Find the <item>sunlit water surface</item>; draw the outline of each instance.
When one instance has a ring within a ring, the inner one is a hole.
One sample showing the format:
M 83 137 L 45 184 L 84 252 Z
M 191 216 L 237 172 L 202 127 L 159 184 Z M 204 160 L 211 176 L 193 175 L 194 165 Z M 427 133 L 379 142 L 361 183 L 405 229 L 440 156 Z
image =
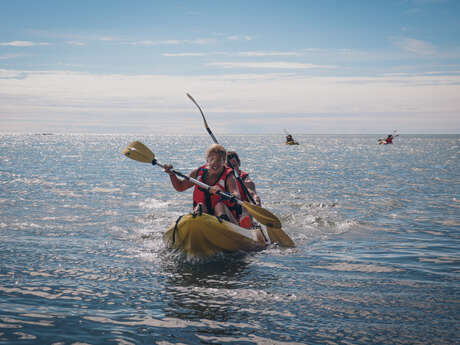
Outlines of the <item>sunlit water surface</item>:
M 2 135 L 0 144 L 0 343 L 5 344 L 429 344 L 458 344 L 460 337 L 460 267 L 460 167 L 459 158 L 460 136 L 399 136 L 394 145 L 378 146 L 375 136 L 298 136 L 299 146 L 285 146 L 283 136 L 220 136 L 220 141 L 228 148 L 239 152 L 242 164 L 256 183 L 265 207 L 277 215 L 297 246 L 294 250 L 272 247 L 259 253 L 222 255 L 203 262 L 169 252 L 162 241 L 162 233 L 178 217 L 191 209 L 191 190 L 181 193 L 174 191 L 166 174 L 159 168 L 129 160 L 120 153 L 131 140 L 140 139 L 152 149 L 160 163 L 172 163 L 177 170 L 188 173 L 204 161 L 204 152 L 211 140 L 205 136 L 175 137 L 112 135 Z

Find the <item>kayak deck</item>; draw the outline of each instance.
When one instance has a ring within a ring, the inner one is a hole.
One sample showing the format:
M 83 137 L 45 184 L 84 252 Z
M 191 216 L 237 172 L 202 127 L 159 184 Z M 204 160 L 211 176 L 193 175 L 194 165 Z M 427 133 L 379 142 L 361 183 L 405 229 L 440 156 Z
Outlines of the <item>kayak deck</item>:
M 202 213 L 202 215 L 188 214 L 182 216 L 164 233 L 164 239 L 168 247 L 182 250 L 184 253 L 196 256 L 211 256 L 220 252 L 253 251 L 257 251 L 265 249 L 271 242 L 264 227 L 252 229 L 246 229 L 224 220 L 219 220 L 217 217 Z

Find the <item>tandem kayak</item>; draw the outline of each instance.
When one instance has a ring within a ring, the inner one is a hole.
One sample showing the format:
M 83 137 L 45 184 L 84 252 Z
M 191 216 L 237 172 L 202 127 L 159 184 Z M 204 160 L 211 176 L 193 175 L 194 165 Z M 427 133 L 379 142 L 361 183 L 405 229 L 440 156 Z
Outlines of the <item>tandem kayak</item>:
M 287 141 L 286 144 L 289 145 L 299 145 L 299 142 L 295 141 Z
M 186 254 L 201 257 L 206 257 L 214 255 L 221 252 L 232 252 L 243 251 L 247 252 L 264 250 L 268 245 L 275 243 L 283 243 L 289 247 L 294 247 L 294 244 L 281 229 L 267 227 L 263 225 L 253 229 L 247 229 L 205 213 L 199 215 L 190 213 L 182 216 L 177 219 L 165 233 L 163 237 L 168 247 L 172 249 L 178 249 Z

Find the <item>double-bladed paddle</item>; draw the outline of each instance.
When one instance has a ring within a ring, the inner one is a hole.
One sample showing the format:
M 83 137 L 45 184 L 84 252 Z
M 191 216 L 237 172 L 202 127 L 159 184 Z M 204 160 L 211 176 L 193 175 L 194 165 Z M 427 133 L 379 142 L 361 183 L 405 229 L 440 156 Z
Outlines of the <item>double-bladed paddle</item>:
M 291 238 L 281 229 L 281 224 L 278 219 L 279 226 L 267 226 L 267 230 L 270 238 L 272 242 L 276 242 L 283 246 L 290 247 L 295 247 L 295 245 Z M 188 93 L 187 94 L 188 98 L 196 105 L 200 112 L 204 122 L 205 127 L 207 131 L 211 137 L 214 143 L 219 144 L 216 138 L 208 125 L 205 117 L 203 112 L 201 108 L 193 97 Z M 248 205 L 255 207 L 255 202 L 241 178 L 239 174 L 235 168 L 228 162 L 233 171 L 235 176 L 240 183 L 241 186 L 248 197 L 252 204 L 246 203 Z M 250 214 L 248 207 L 246 208 Z M 256 220 L 258 218 L 253 215 Z M 262 222 L 260 223 L 267 225 Z
M 232 168 L 234 175 L 240 183 L 241 186 L 243 190 L 252 204 L 256 204 L 254 200 L 248 190 L 240 176 L 240 175 L 237 170 L 233 167 L 230 161 L 227 161 L 228 165 Z M 212 139 L 215 144 L 219 144 L 216 138 L 208 125 L 205 117 L 203 112 L 201 108 L 192 96 L 188 93 L 187 94 L 187 95 L 192 102 L 196 105 L 200 112 L 202 116 L 206 130 L 210 135 Z
M 263 208 L 238 199 L 229 193 L 219 191 L 218 194 L 225 199 L 234 201 L 243 207 L 258 221 L 262 224 L 266 225 L 268 229 L 272 228 L 281 230 L 281 222 L 276 216 L 269 211 Z M 165 167 L 157 161 L 153 152 L 149 148 L 139 141 L 134 141 L 125 148 L 122 153 L 129 158 L 141 162 L 159 166 L 163 168 Z M 175 174 L 205 189 L 209 190 L 210 186 L 189 176 L 183 174 L 175 170 L 170 170 Z M 294 246 L 293 241 L 291 245 L 288 241 L 284 240 L 283 243 L 279 241 L 280 245 L 288 246 L 290 247 Z

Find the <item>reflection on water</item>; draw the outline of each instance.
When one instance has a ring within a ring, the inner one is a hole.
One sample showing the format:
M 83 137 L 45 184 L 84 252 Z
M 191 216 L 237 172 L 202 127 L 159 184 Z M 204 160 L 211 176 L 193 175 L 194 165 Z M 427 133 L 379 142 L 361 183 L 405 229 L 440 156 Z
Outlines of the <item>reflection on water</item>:
M 159 169 L 127 160 L 120 152 L 131 140 L 140 139 L 180 170 L 187 173 L 201 164 L 208 142 L 201 137 L 176 137 L 166 141 L 159 137 L 105 136 L 78 135 L 28 136 L 3 135 L 0 147 L 0 343 L 16 344 L 146 344 L 454 344 L 460 337 L 458 317 L 459 272 L 458 201 L 459 189 L 458 136 L 403 136 L 391 147 L 378 146 L 372 136 L 298 136 L 302 145 L 287 148 L 278 136 L 221 137 L 223 142 L 239 153 L 243 166 L 255 181 L 265 207 L 280 217 L 284 228 L 297 244 L 296 248 L 285 249 L 274 246 L 257 253 L 224 254 L 205 260 L 187 257 L 166 249 L 162 239 L 164 230 L 191 207 L 191 192 L 177 193 L 171 188 L 168 176 Z

